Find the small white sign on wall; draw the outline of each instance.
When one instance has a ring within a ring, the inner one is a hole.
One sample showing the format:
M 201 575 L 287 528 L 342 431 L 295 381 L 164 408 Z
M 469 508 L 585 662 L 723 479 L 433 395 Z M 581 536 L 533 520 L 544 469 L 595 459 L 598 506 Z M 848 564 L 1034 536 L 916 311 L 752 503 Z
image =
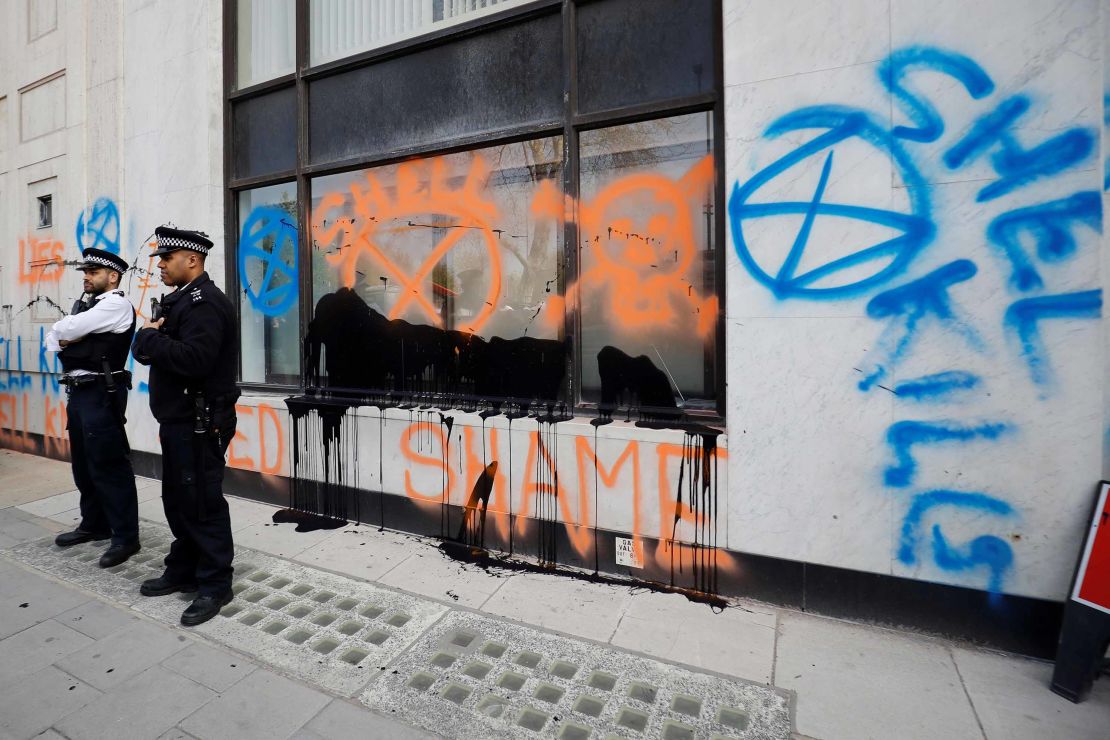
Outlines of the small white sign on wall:
M 637 544 L 633 539 L 627 538 L 615 537 L 616 557 L 616 564 L 636 568 L 643 568 L 642 547 Z

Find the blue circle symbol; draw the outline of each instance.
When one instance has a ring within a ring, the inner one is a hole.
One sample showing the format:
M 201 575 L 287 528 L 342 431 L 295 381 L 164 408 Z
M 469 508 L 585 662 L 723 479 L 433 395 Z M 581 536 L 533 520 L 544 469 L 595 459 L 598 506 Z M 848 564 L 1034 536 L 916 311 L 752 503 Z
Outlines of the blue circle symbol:
M 247 298 L 253 308 L 264 315 L 275 316 L 283 314 L 296 302 L 298 293 L 298 244 L 295 220 L 286 212 L 276 206 L 260 206 L 252 210 L 243 225 L 238 248 L 238 262 L 240 278 Z M 250 274 L 247 268 L 262 265 L 262 277 L 256 286 L 246 277 Z
M 904 271 L 918 254 L 933 238 L 935 231 L 926 183 L 899 143 L 864 111 L 840 106 L 819 106 L 797 110 L 784 116 L 767 128 L 766 136 L 770 138 L 801 129 L 827 129 L 823 133 L 761 170 L 743 185 L 735 185 L 728 204 L 734 245 L 741 262 L 757 281 L 771 289 L 777 298 L 841 298 L 862 293 L 887 281 Z M 834 146 L 851 138 L 857 138 L 884 152 L 890 159 L 905 185 L 909 200 L 909 212 L 902 212 L 822 201 L 833 164 Z M 810 243 L 812 226 L 818 217 L 848 219 L 883 226 L 899 232 L 892 238 L 863 247 L 797 275 L 797 268 Z M 758 263 L 744 237 L 744 222 L 749 219 L 801 215 L 802 224 L 788 253 L 777 269 L 770 269 Z M 807 158 L 821 155 L 826 150 L 819 183 L 810 201 L 751 203 L 750 198 L 762 187 Z M 873 273 L 860 277 L 859 265 L 872 262 L 879 265 Z M 847 270 L 851 276 L 839 283 L 829 279 Z

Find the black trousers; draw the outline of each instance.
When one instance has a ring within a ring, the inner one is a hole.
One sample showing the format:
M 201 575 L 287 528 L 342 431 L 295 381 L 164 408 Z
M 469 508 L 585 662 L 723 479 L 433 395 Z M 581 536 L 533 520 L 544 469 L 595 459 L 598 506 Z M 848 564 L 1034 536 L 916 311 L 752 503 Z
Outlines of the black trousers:
M 175 539 L 165 560 L 164 578 L 179 583 L 198 583 L 200 595 L 219 596 L 230 590 L 232 581 L 232 562 L 234 553 L 228 504 L 221 493 L 225 461 L 224 454 L 235 432 L 235 416 L 232 412 L 229 419 L 222 422 L 218 439 L 212 434 L 196 434 L 192 423 L 165 423 L 160 426 L 161 445 L 163 456 L 162 497 L 165 514 Z
M 69 390 L 67 408 L 67 425 L 70 441 L 71 464 L 74 480 L 80 492 L 81 529 L 98 534 L 110 534 L 112 545 L 128 545 L 139 540 L 137 496 L 135 481 L 126 434 L 119 409 L 126 408 L 127 390 L 121 387 L 111 394 L 101 382 L 93 382 Z

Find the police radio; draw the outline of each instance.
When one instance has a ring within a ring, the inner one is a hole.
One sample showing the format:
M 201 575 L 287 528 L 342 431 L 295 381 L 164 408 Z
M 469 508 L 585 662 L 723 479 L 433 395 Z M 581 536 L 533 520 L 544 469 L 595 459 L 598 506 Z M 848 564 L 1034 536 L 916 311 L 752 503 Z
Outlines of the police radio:
M 156 322 L 163 318 L 163 308 L 157 297 L 151 297 L 151 322 Z

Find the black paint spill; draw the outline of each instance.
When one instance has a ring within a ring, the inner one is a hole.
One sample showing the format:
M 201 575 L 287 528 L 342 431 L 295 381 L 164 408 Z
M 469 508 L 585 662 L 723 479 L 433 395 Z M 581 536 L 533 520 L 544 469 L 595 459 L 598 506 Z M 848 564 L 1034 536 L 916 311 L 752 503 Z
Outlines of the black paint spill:
M 708 593 L 718 593 L 717 528 L 719 504 L 717 438 L 722 434 L 719 430 L 703 425 L 688 425 L 685 432 L 675 498 L 676 506 L 671 538 L 668 542 L 670 550 L 670 578 L 672 586 L 676 584 L 675 558 L 677 553 L 679 575 L 685 573 L 683 552 L 689 552 L 691 588 Z M 694 519 L 694 537 L 692 543 L 677 540 L 677 529 L 682 517 L 682 508 L 687 507 Z M 659 428 L 656 424 L 641 422 L 639 426 Z
M 346 520 L 362 521 L 357 495 L 358 424 L 349 409 L 368 405 L 379 410 L 378 524 L 385 528 L 383 443 L 387 408 L 407 409 L 418 430 L 413 438 L 421 451 L 439 448 L 444 463 L 440 531 L 443 551 L 457 559 L 481 563 L 493 562 L 484 544 L 486 515 L 499 463 L 486 463 L 485 419 L 499 414 L 509 421 L 509 480 L 512 474 L 512 420 L 528 416 L 538 422 L 534 494 L 538 565 L 499 559 L 497 567 L 550 570 L 558 566 L 559 488 L 557 424 L 571 418 L 562 398 L 568 353 L 566 342 L 528 337 L 488 339 L 458 331 L 388 319 L 373 309 L 353 290 L 342 288 L 319 299 L 304 340 L 305 395 L 287 399 L 292 429 L 290 515 L 300 523 L 316 516 L 341 527 Z M 716 522 L 718 500 L 716 443 L 721 431 L 689 423 L 676 401 L 670 378 L 645 355 L 634 357 L 608 345 L 596 355 L 602 392 L 598 418 L 593 420 L 596 452 L 598 427 L 609 423 L 618 407 L 636 414 L 639 426 L 683 430 L 685 435 L 676 499 L 695 519 L 694 543 L 677 542 L 680 517 L 676 517 L 668 545 L 672 550 L 671 583 L 646 586 L 717 605 Z M 448 408 L 481 415 L 484 470 L 471 491 L 456 532 L 450 520 L 448 465 L 454 418 L 443 413 Z M 598 532 L 594 526 L 594 580 L 623 584 L 622 580 L 599 575 Z M 516 521 L 509 496 L 509 558 L 513 553 Z M 436 444 L 433 432 L 437 424 L 447 428 Z M 690 587 L 676 583 L 686 579 L 686 561 L 690 561 Z M 597 468 L 595 464 L 594 508 L 597 512 Z
M 310 532 L 320 530 L 338 529 L 346 525 L 346 520 L 332 518 L 294 509 L 280 509 L 273 514 L 272 521 L 277 524 L 286 523 L 296 523 L 296 532 Z
M 486 551 L 463 547 L 458 542 L 444 542 L 437 547 L 442 553 L 456 561 L 472 564 L 494 575 L 501 571 L 508 573 L 537 573 L 550 574 L 590 583 L 630 588 L 634 591 L 648 591 L 662 593 L 681 594 L 692 602 L 706 604 L 715 610 L 722 610 L 730 606 L 726 600 L 715 594 L 661 583 L 655 581 L 626 578 L 586 572 L 567 568 L 552 569 L 542 564 L 515 559 L 508 556 L 495 557 Z
M 407 396 L 421 405 L 477 411 L 488 407 L 498 411 L 505 404 L 521 406 L 525 413 L 535 402 L 557 404 L 565 374 L 566 342 L 529 337 L 484 339 L 478 335 L 384 318 L 351 289 L 343 288 L 320 299 L 305 337 L 306 385 L 309 389 L 327 389 L 329 394 L 385 400 L 386 405 L 399 405 Z
M 678 421 L 683 412 L 677 407 L 669 378 L 645 354 L 634 358 L 613 346 L 605 346 L 597 355 L 598 368 L 601 384 L 601 401 L 598 408 L 603 419 L 610 419 L 614 411 L 621 405 L 637 409 L 642 420 Z

